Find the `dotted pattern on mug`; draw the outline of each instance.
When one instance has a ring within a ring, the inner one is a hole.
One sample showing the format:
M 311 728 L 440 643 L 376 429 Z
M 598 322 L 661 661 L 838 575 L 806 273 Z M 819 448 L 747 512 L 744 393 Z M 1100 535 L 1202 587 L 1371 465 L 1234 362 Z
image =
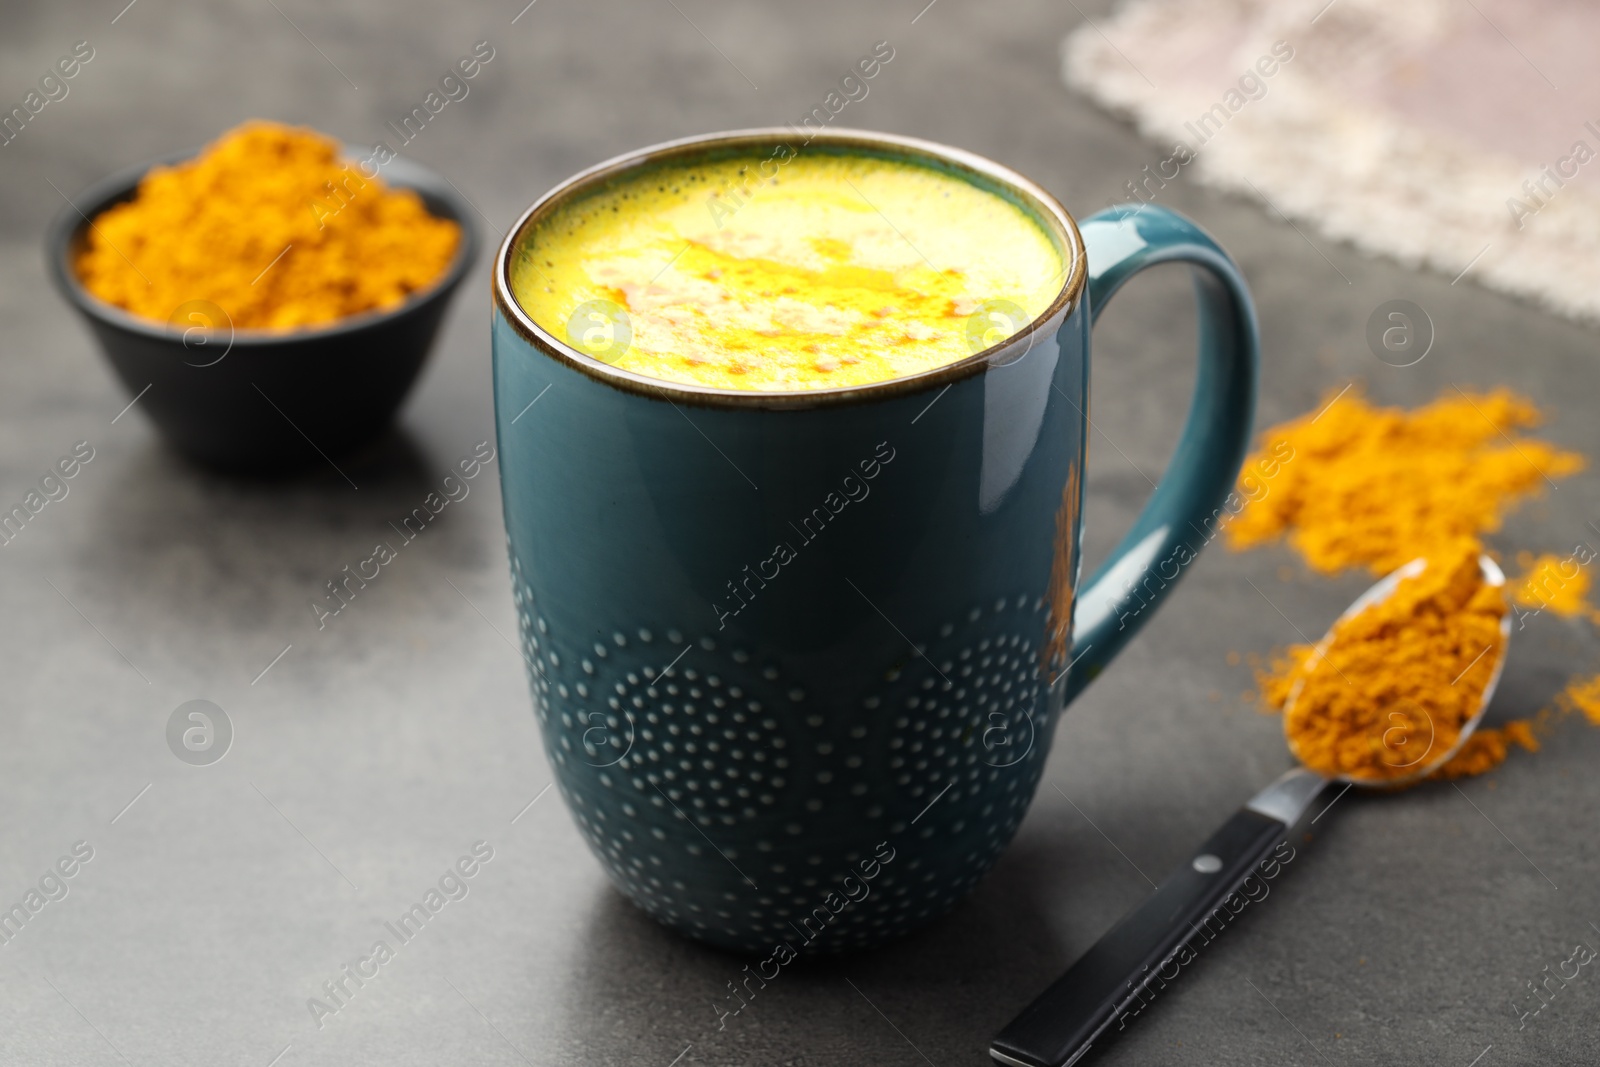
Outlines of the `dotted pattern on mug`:
M 819 707 L 775 664 L 758 662 L 748 651 L 670 627 L 631 625 L 578 648 L 552 634 L 513 551 L 513 592 L 537 715 L 559 786 L 583 835 L 613 881 L 631 900 L 664 924 L 724 945 L 758 949 L 786 939 L 797 947 L 828 918 L 810 951 L 836 951 L 876 943 L 923 924 L 952 907 L 985 875 L 1020 824 L 1043 769 L 1050 720 L 1040 649 L 1045 627 L 1044 603 L 1021 596 L 994 601 L 940 627 L 937 638 L 888 666 L 851 714 Z M 889 840 L 897 855 L 872 878 L 868 895 L 832 913 L 821 902 L 873 854 L 841 843 Z M 918 841 L 958 839 L 965 849 L 939 862 L 918 854 Z

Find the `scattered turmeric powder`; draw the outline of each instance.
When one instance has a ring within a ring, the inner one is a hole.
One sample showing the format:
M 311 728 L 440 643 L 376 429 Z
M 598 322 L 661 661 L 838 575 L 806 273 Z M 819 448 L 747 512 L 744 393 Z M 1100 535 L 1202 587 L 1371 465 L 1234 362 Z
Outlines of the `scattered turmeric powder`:
M 319 325 L 365 311 L 394 307 L 440 278 L 454 257 L 462 235 L 456 222 L 432 216 L 414 191 L 396 189 L 341 160 L 338 143 L 310 129 L 254 120 L 226 133 L 192 161 L 154 168 L 143 177 L 133 198 L 106 210 L 93 221 L 74 266 L 91 294 L 142 317 L 165 321 L 182 305 L 207 300 L 222 309 L 234 327 L 282 329 Z
M 1570 681 L 1561 694 L 1556 697 L 1555 707 L 1564 714 L 1576 711 L 1583 713 L 1592 724 L 1600 727 L 1600 675 L 1584 678 L 1576 678 Z
M 1435 552 L 1421 572 L 1401 580 L 1390 596 L 1335 624 L 1327 642 L 1316 649 L 1294 650 L 1279 663 L 1282 670 L 1261 681 L 1264 698 L 1286 708 L 1285 733 L 1292 752 L 1305 766 L 1320 773 L 1379 783 L 1413 776 L 1458 746 L 1463 730 L 1476 714 L 1505 647 L 1500 624 L 1507 610 L 1501 587 L 1488 584 L 1480 571 L 1478 542 L 1464 536 Z
M 1275 713 L 1280 711 L 1287 705 L 1291 692 L 1298 681 L 1306 661 L 1315 649 L 1312 644 L 1295 644 L 1274 655 L 1267 665 L 1261 665 L 1256 657 L 1252 656 L 1252 668 L 1258 690 L 1258 705 L 1263 712 Z
M 1537 556 L 1524 552 L 1518 554 L 1518 563 L 1525 575 L 1513 586 L 1512 597 L 1516 605 L 1538 611 L 1546 610 L 1563 617 L 1583 617 L 1600 624 L 1600 611 L 1595 610 L 1588 602 L 1591 580 L 1589 573 L 1583 569 L 1583 564 L 1593 559 L 1593 554 L 1564 558 L 1548 553 Z
M 1241 494 L 1250 501 L 1223 527 L 1227 545 L 1238 551 L 1286 536 L 1315 570 L 1328 574 L 1359 565 L 1383 575 L 1452 538 L 1492 533 L 1519 498 L 1542 492 L 1547 481 L 1583 470 L 1583 456 L 1516 433 L 1542 421 L 1534 402 L 1504 387 L 1481 393 L 1453 390 L 1415 411 L 1374 406 L 1355 387 L 1330 399 L 1320 410 L 1264 432 L 1260 451 L 1245 463 L 1248 472 L 1276 457 L 1278 472 L 1266 486 L 1241 480 Z
M 1454 756 L 1429 777 L 1446 780 L 1479 775 L 1497 767 L 1507 758 L 1512 744 L 1516 744 L 1529 752 L 1537 752 L 1540 747 L 1530 720 L 1512 720 L 1496 728 L 1481 727 L 1472 734 Z

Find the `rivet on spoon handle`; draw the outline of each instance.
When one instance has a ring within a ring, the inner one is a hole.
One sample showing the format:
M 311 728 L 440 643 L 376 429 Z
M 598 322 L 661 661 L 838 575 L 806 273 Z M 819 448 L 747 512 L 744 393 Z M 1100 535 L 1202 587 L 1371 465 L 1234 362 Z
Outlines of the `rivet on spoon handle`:
M 994 1060 L 1012 1067 L 1064 1067 L 1075 1062 L 1095 1044 L 1136 1001 L 1159 969 L 1198 933 L 1203 923 L 1277 846 L 1329 782 L 1307 770 L 1290 771 L 1235 814 L 1135 910 L 1127 915 L 995 1038 L 989 1051 Z

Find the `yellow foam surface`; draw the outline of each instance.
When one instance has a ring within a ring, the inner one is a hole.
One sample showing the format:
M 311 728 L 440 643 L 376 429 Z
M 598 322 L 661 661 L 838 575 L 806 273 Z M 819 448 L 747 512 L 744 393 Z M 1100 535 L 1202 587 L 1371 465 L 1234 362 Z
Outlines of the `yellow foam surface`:
M 559 206 L 536 225 L 512 260 L 512 289 L 525 311 L 551 334 L 617 366 L 669 381 L 735 389 L 789 391 L 860 385 L 900 377 L 960 360 L 1017 332 L 1044 311 L 1065 282 L 1067 264 L 1051 235 L 1023 207 L 952 174 L 913 162 L 802 150 L 782 161 L 769 155 L 655 167 Z

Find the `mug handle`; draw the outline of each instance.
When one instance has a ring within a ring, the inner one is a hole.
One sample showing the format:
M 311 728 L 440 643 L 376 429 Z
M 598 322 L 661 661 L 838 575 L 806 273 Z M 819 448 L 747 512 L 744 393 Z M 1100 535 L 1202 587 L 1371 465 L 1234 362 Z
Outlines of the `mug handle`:
M 1259 363 L 1258 329 L 1251 296 L 1238 266 L 1200 226 L 1167 208 L 1147 204 L 1113 206 L 1079 224 L 1087 252 L 1089 307 L 1092 327 L 1110 299 L 1133 275 L 1155 264 L 1175 261 L 1193 264 L 1198 318 L 1198 368 L 1195 390 L 1183 431 L 1165 475 L 1122 542 L 1081 589 L 1074 610 L 1071 663 L 1064 696 L 1068 702 L 1093 680 L 1154 612 L 1201 547 L 1214 536 L 1248 448 L 1252 430 Z

